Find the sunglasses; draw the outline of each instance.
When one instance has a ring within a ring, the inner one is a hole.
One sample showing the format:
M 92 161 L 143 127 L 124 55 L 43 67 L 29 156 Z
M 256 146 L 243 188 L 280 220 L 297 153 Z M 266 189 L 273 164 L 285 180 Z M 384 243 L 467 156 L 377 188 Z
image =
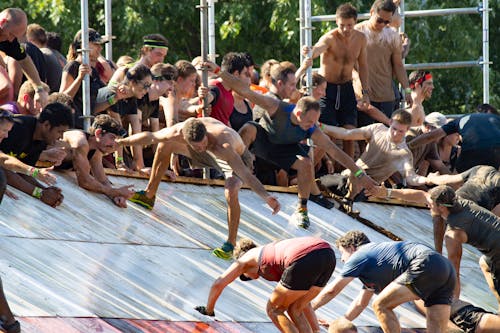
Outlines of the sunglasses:
M 377 16 L 376 23 L 381 24 L 387 25 L 391 23 L 391 20 L 385 20 L 379 16 Z
M 153 76 L 153 80 L 158 81 L 170 81 L 174 80 L 174 75 L 172 74 L 166 74 L 162 76 Z
M 137 85 L 141 87 L 145 90 L 148 90 L 151 86 L 153 84 L 149 83 L 145 83 L 137 82 Z

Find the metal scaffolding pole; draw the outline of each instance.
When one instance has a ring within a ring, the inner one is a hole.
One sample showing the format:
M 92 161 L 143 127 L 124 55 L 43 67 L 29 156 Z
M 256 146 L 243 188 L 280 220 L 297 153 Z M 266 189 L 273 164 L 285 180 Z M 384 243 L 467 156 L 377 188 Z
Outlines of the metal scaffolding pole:
M 488 0 L 484 0 L 483 5 L 481 10 L 482 14 L 483 28 L 483 48 L 482 63 L 481 61 L 483 72 L 483 103 L 489 103 L 490 98 L 489 93 L 489 67 L 490 63 L 489 58 L 489 11 L 490 11 L 489 7 Z
M 89 42 L 88 9 L 88 0 L 81 0 L 81 36 L 82 40 L 81 47 L 82 59 L 82 63 L 85 64 L 90 65 L 89 60 Z M 90 78 L 88 74 L 86 74 L 82 83 L 82 90 L 83 94 L 82 98 L 83 102 L 83 126 L 85 131 L 89 130 L 90 124 L 91 113 L 90 106 Z
M 215 62 L 217 57 L 216 51 L 215 36 L 215 4 L 218 0 L 208 0 L 208 24 L 209 46 L 208 59 L 213 62 Z
M 107 60 L 112 61 L 113 61 L 112 46 L 112 8 L 111 4 L 112 0 L 105 0 L 105 5 L 104 9 L 105 15 L 105 34 L 109 41 L 109 42 L 105 44 L 105 56 Z
M 208 5 L 207 0 L 200 0 L 200 4 L 198 7 L 200 11 L 200 16 L 201 48 L 201 53 L 202 61 L 205 62 L 208 60 L 209 36 L 209 22 Z M 202 69 L 202 85 L 208 88 L 208 70 L 205 66 Z M 208 109 L 209 105 L 207 96 L 203 100 L 202 118 L 208 115 Z M 203 168 L 203 178 L 206 179 L 210 178 L 210 168 Z

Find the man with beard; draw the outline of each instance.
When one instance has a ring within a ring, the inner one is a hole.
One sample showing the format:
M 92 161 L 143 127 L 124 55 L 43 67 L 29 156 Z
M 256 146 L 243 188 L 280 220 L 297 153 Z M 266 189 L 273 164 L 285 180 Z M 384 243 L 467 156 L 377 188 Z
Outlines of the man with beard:
M 68 131 L 64 133 L 63 140 L 68 147 L 69 151 L 62 167 L 64 168 L 73 167 L 76 173 L 78 185 L 87 190 L 107 195 L 113 202 L 116 205 L 123 208 L 127 207 L 126 200 L 134 194 L 129 185 L 118 187 L 114 187 L 105 174 L 102 162 L 103 156 L 115 152 L 118 147 L 115 141 L 117 137 L 123 136 L 125 132 L 118 122 L 108 115 L 103 114 L 96 117 L 88 133 L 78 130 Z

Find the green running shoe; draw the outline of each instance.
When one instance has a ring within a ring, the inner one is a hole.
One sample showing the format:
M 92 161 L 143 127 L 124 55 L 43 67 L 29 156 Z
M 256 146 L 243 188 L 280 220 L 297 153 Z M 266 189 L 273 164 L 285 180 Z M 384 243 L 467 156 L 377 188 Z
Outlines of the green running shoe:
M 296 225 L 304 229 L 308 229 L 310 225 L 310 221 L 308 216 L 308 212 L 307 208 L 303 208 L 299 207 L 294 213 L 292 216 L 292 218 Z
M 137 204 L 149 210 L 152 210 L 154 205 L 155 200 L 155 196 L 152 198 L 148 198 L 145 193 L 145 191 L 137 191 L 129 200 L 132 202 Z
M 222 246 L 213 250 L 212 254 L 217 257 L 224 260 L 230 260 L 232 259 L 234 246 L 231 244 L 227 242 L 225 242 Z

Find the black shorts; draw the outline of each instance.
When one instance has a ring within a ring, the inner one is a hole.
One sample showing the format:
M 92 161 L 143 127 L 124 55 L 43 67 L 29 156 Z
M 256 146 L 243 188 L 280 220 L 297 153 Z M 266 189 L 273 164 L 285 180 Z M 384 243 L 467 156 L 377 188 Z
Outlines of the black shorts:
M 6 177 L 4 173 L 3 168 L 0 167 L 0 203 L 2 202 L 4 194 L 6 190 L 7 182 Z
M 454 289 L 456 282 L 456 273 L 450 261 L 436 252 L 428 251 L 411 260 L 408 269 L 395 280 L 396 283 L 407 286 L 413 292 L 423 300 L 426 307 L 438 304 L 451 304 Z
M 326 94 L 319 102 L 320 103 L 321 115 L 319 121 L 326 124 L 331 125 L 338 126 L 351 125 L 355 127 L 357 126 L 357 119 L 358 115 L 356 99 L 352 83 L 351 81 L 341 84 L 327 83 Z
M 256 139 L 249 150 L 259 158 L 263 159 L 281 169 L 283 169 L 288 172 L 299 156 L 308 157 L 308 150 L 302 145 L 298 143 L 294 144 L 274 144 L 269 141 L 268 134 L 266 130 L 261 125 L 254 122 L 248 122 L 257 128 L 257 132 Z
M 494 287 L 497 293 L 500 295 L 500 261 L 498 257 L 498 255 L 496 260 L 492 260 L 492 258 L 482 255 L 482 259 L 486 262 L 490 269 Z
M 313 286 L 324 287 L 327 283 L 335 269 L 336 263 L 336 259 L 334 251 L 330 248 L 326 248 L 313 251 L 301 258 L 297 260 L 285 269 L 280 280 L 281 284 L 288 289 L 293 290 L 308 290 Z
M 381 111 L 389 118 L 391 118 L 394 108 L 396 104 L 395 101 L 379 102 L 375 102 L 373 101 L 370 103 Z M 369 125 L 375 123 L 376 121 L 365 113 L 366 112 L 358 112 L 358 127 L 361 127 Z
M 450 315 L 450 320 L 462 330 L 466 333 L 475 333 L 476 328 L 478 325 L 482 317 L 486 313 L 490 313 L 481 308 L 477 307 L 473 305 L 466 305 Z

